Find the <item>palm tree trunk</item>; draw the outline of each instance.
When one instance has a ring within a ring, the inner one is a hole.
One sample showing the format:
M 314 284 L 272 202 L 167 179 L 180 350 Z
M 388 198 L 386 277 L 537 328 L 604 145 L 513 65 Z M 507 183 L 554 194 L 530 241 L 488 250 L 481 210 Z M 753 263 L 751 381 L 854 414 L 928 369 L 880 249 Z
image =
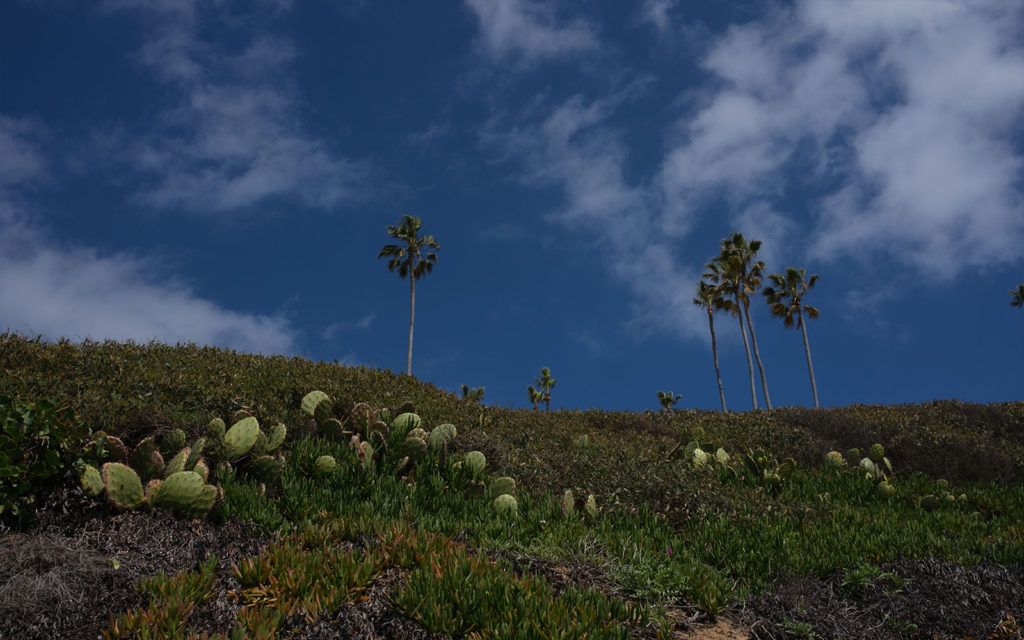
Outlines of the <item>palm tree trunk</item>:
M 407 368 L 406 375 L 411 376 L 411 369 L 413 342 L 413 333 L 415 309 L 415 289 L 414 284 L 415 278 L 410 271 L 409 277 L 410 276 L 411 299 L 410 306 L 410 321 L 408 347 L 407 358 Z
M 752 358 L 743 318 L 743 314 L 737 314 L 739 320 L 748 363 L 750 382 L 750 386 L 752 401 L 752 409 L 757 411 L 758 407 L 755 384 L 754 373 Z
M 769 410 L 773 408 L 768 391 L 763 363 L 760 357 L 756 337 L 749 312 L 749 304 L 743 304 L 744 315 L 746 315 L 747 325 L 749 329 L 755 357 L 757 362 L 764 396 L 766 405 Z
M 717 350 L 716 336 L 713 324 L 713 312 L 709 305 L 708 311 L 710 332 L 711 334 L 712 346 L 716 378 L 720 395 L 721 404 L 723 412 L 727 410 L 724 395 L 723 387 L 720 372 Z
M 809 372 L 815 408 L 819 408 L 819 402 L 818 395 L 814 373 L 806 328 L 806 325 L 803 319 L 801 310 L 798 307 L 798 313 L 799 323 L 802 330 L 803 339 Z

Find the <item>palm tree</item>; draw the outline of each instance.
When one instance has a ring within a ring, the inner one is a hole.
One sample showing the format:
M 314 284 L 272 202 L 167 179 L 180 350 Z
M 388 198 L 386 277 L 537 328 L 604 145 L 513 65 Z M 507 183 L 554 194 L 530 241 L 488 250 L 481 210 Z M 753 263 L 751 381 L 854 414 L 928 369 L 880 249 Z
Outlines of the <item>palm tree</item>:
M 708 314 L 716 378 L 720 395 L 721 406 L 723 411 L 727 410 L 726 408 L 717 352 L 717 344 L 713 321 L 714 309 L 719 306 L 720 294 L 714 285 L 702 280 L 698 283 L 697 295 L 693 300 L 693 304 L 706 309 Z
M 538 403 L 544 399 L 544 394 L 536 389 L 531 385 L 528 388 L 528 393 L 529 401 L 532 403 L 534 412 L 538 410 Z
M 772 409 L 763 362 L 760 356 L 756 336 L 749 311 L 750 295 L 756 293 L 760 287 L 762 274 L 765 267 L 763 261 L 755 261 L 756 254 L 762 243 L 758 240 L 747 241 L 741 233 L 736 232 L 721 242 L 721 252 L 717 260 L 721 263 L 730 285 L 729 289 L 745 318 L 760 376 L 762 388 L 767 408 Z
M 550 390 L 554 388 L 557 381 L 558 380 L 551 377 L 549 368 L 544 366 L 541 370 L 540 377 L 535 378 L 534 381 L 539 386 L 539 392 L 543 394 L 543 399 L 546 404 L 546 410 L 550 411 Z
M 752 408 L 757 411 L 758 407 L 755 385 L 753 362 L 743 316 L 740 312 L 741 306 L 725 296 L 734 295 L 736 288 L 735 284 L 726 272 L 721 255 L 704 266 L 708 270 L 702 275 L 713 284 L 713 288 L 716 294 L 714 301 L 715 307 L 730 313 L 738 318 L 747 358 L 752 402 Z
M 666 392 L 659 390 L 657 394 L 660 403 L 667 412 L 671 412 L 673 406 L 682 398 L 681 394 L 675 394 L 671 391 Z
M 788 328 L 795 325 L 801 329 L 809 372 L 815 408 L 819 407 L 818 395 L 803 312 L 806 311 L 808 318 L 818 318 L 820 314 L 817 308 L 803 303 L 803 298 L 816 282 L 819 275 L 812 275 L 808 281 L 806 277 L 806 270 L 787 266 L 785 274 L 769 274 L 768 279 L 778 288 L 766 287 L 763 292 L 771 309 L 772 316 L 783 318 L 784 326 Z
M 421 225 L 420 218 L 404 214 L 400 225 L 388 225 L 386 229 L 388 234 L 404 244 L 388 244 L 380 250 L 377 259 L 384 257 L 389 258 L 387 265 L 390 271 L 397 271 L 401 279 L 410 276 L 410 320 L 406 375 L 411 375 L 411 369 L 415 307 L 415 281 L 430 272 L 437 261 L 437 254 L 433 251 L 424 251 L 428 249 L 439 250 L 439 245 L 433 236 L 418 236 Z
M 468 387 L 465 383 L 461 385 L 462 396 L 463 400 L 469 400 L 475 402 L 479 402 L 483 399 L 485 391 L 485 387 L 473 388 Z
M 1018 285 L 1016 289 L 1010 290 L 1010 292 L 1013 298 L 1011 302 L 1012 306 L 1024 308 L 1024 283 Z

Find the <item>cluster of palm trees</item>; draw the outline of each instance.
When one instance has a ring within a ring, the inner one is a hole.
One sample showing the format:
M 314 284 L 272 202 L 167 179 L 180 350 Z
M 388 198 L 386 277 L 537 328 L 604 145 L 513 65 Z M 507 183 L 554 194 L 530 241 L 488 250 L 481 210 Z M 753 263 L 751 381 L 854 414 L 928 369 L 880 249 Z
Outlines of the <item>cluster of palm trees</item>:
M 808 280 L 806 270 L 789 267 L 782 273 L 765 275 L 765 263 L 755 258 L 762 244 L 759 240 L 748 240 L 740 233 L 734 233 L 721 241 L 719 254 L 708 263 L 698 285 L 693 303 L 707 310 L 715 369 L 722 410 L 727 410 L 720 372 L 714 323 L 714 312 L 722 311 L 738 318 L 748 364 L 752 405 L 755 410 L 759 408 L 755 384 L 754 363 L 756 359 L 764 401 L 768 409 L 772 408 L 763 362 L 761 358 L 750 312 L 750 299 L 760 291 L 764 295 L 773 315 L 782 318 L 786 327 L 798 326 L 802 332 L 815 407 L 819 406 L 818 396 L 804 317 L 817 318 L 821 314 L 815 307 L 804 304 L 803 298 L 816 283 L 818 276 L 813 274 Z M 774 285 L 761 289 L 765 277 Z
M 557 379 L 551 377 L 551 373 L 549 367 L 542 367 L 539 377 L 534 378 L 534 382 L 540 387 L 536 388 L 532 385 L 528 386 L 528 399 L 532 403 L 534 411 L 538 410 L 538 404 L 543 400 L 546 404 L 546 410 L 550 411 L 550 405 L 551 397 L 550 392 L 555 386 Z

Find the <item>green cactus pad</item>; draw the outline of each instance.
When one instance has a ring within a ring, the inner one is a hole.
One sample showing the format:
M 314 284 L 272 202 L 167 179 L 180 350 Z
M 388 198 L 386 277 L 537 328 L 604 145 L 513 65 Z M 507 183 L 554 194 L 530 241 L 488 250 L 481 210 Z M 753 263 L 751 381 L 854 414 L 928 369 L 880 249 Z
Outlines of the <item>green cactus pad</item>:
M 493 480 L 490 487 L 492 495 L 504 495 L 502 494 L 515 495 L 516 483 L 513 478 L 506 476 L 502 476 Z
M 698 447 L 693 450 L 691 454 L 691 459 L 695 466 L 703 466 L 707 464 L 709 457 L 707 453 Z
M 259 429 L 255 442 L 250 450 L 250 454 L 254 457 L 258 457 L 267 453 L 268 439 L 266 435 Z
M 287 427 L 282 423 L 278 423 L 271 428 L 268 436 L 268 440 L 266 450 L 267 453 L 272 453 L 279 449 L 286 439 L 287 431 Z
M 193 471 L 201 476 L 204 482 L 207 482 L 209 477 L 209 468 L 203 459 L 199 459 L 191 471 Z M 225 465 L 229 471 L 231 468 L 230 464 L 226 461 L 221 463 L 221 465 Z
M 222 495 L 222 490 L 218 487 L 208 484 L 204 484 L 198 497 L 192 505 L 183 515 L 193 518 L 200 518 L 206 515 Z
M 574 495 L 571 489 L 566 489 L 561 500 L 561 508 L 563 515 L 566 519 L 572 518 L 575 514 L 575 500 Z
M 500 517 L 506 517 L 511 518 L 517 516 L 518 507 L 517 502 L 514 496 L 507 494 L 503 494 L 495 498 L 493 502 L 494 509 Z
M 247 466 L 247 471 L 260 482 L 270 485 L 276 484 L 279 480 L 284 468 L 283 460 L 268 455 L 264 455 L 253 459 Z
M 160 445 L 160 451 L 162 456 L 166 459 L 173 457 L 176 454 L 185 446 L 187 436 L 181 428 L 177 428 L 167 433 L 161 438 Z
M 720 447 L 715 451 L 715 461 L 720 465 L 728 465 L 731 459 L 727 451 L 723 450 L 725 449 Z
M 144 488 L 144 502 L 151 505 L 155 505 L 158 499 L 157 495 L 160 487 L 162 486 L 162 480 L 155 479 L 148 482 Z
M 785 479 L 791 476 L 796 470 L 797 466 L 795 460 L 792 458 L 786 458 L 778 466 L 777 472 L 781 479 Z
M 585 504 L 585 511 L 588 517 L 592 520 L 596 520 L 599 514 L 599 510 L 597 506 L 595 497 L 593 494 L 589 494 Z
M 854 466 L 858 464 L 861 457 L 859 448 L 852 448 L 847 450 L 845 454 L 845 458 L 847 462 L 850 466 Z
M 896 491 L 895 487 L 886 481 L 881 481 L 877 486 L 876 490 L 879 496 L 883 498 L 890 498 L 895 495 Z
M 920 507 L 927 511 L 932 511 L 936 509 L 940 506 L 940 500 L 936 496 L 932 495 L 925 495 L 920 500 Z
M 409 436 L 404 441 L 402 447 L 402 455 L 408 456 L 413 461 L 418 461 L 423 458 L 426 453 L 428 445 L 424 439 L 419 437 Z
M 206 442 L 206 438 L 199 438 L 190 448 L 190 452 L 186 460 L 182 470 L 193 470 L 196 465 L 200 460 Z
M 185 467 L 187 461 L 191 453 L 191 449 L 188 447 L 184 447 L 165 465 L 164 472 L 164 476 L 167 477 L 175 473 L 186 470 Z
M 437 426 L 428 434 L 427 439 L 429 446 L 433 449 L 442 449 L 446 444 L 457 436 L 457 430 L 455 426 L 451 424 L 446 423 Z
M 406 435 L 408 437 L 414 437 L 426 440 L 427 436 L 427 432 L 419 426 L 408 431 Z
M 305 395 L 301 401 L 301 410 L 306 414 L 318 421 L 325 420 L 328 416 L 332 407 L 333 403 L 327 394 L 319 390 L 314 390 Z
M 181 514 L 188 513 L 199 497 L 203 489 L 204 483 L 201 475 L 193 471 L 183 471 L 170 475 L 160 486 L 151 499 L 154 506 L 175 511 Z
M 250 416 L 234 424 L 224 435 L 224 455 L 229 460 L 237 460 L 249 453 L 255 443 L 260 432 L 258 421 Z
M 398 433 L 403 436 L 407 434 L 413 429 L 421 427 L 422 421 L 420 417 L 415 413 L 407 412 L 399 415 L 393 419 L 390 426 L 393 433 Z
M 872 461 L 876 463 L 880 463 L 885 455 L 885 450 L 881 444 L 874 444 L 869 448 L 868 456 Z
M 333 472 L 336 467 L 336 461 L 334 457 L 329 455 L 323 455 L 316 459 L 315 467 L 316 473 L 320 475 L 327 475 Z
M 364 436 L 368 434 L 368 431 L 371 425 L 375 420 L 375 414 L 371 407 L 366 403 L 356 403 L 353 407 L 350 413 L 350 426 L 351 430 Z
M 102 445 L 106 453 L 104 457 L 105 461 L 112 461 L 128 463 L 129 453 L 127 448 L 121 439 L 114 436 L 104 436 L 102 439 Z
M 90 465 L 86 465 L 80 478 L 81 485 L 85 493 L 90 496 L 95 498 L 100 496 L 104 489 L 104 483 L 101 475 L 98 469 Z
M 333 441 L 342 441 L 344 437 L 345 431 L 342 422 L 335 418 L 331 418 L 319 424 L 319 432 L 321 436 Z
M 226 424 L 221 418 L 217 417 L 210 421 L 207 430 L 207 437 L 214 440 L 219 440 L 224 437 L 226 430 Z
M 139 476 L 133 469 L 122 463 L 107 463 L 102 466 L 101 475 L 107 494 L 108 501 L 115 507 L 121 510 L 127 510 L 136 508 L 143 502 L 144 496 L 142 483 Z
M 373 471 L 375 467 L 374 452 L 372 445 L 368 442 L 363 441 L 359 443 L 357 453 L 362 469 L 368 472 Z
M 474 477 L 478 477 L 483 474 L 486 464 L 486 458 L 483 453 L 476 451 L 472 451 L 466 454 L 465 463 L 466 468 L 472 473 Z
M 842 454 L 837 451 L 830 451 L 825 455 L 824 462 L 826 467 L 833 469 L 838 469 L 845 466 L 846 462 Z

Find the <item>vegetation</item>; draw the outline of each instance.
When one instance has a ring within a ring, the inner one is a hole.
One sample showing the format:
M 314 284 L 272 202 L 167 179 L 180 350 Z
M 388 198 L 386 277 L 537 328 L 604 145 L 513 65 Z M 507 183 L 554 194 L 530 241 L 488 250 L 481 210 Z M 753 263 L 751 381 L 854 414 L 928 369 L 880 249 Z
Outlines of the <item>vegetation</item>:
M 659 390 L 657 394 L 659 402 L 666 411 L 671 411 L 675 404 L 681 399 L 682 395 L 673 393 L 671 390 L 667 392 Z
M 1011 305 L 1017 307 L 1024 308 L 1024 283 L 1020 283 L 1015 289 L 1009 290 L 1012 298 Z
M 428 249 L 439 250 L 439 245 L 432 235 L 420 236 L 419 232 L 422 225 L 420 218 L 404 215 L 399 225 L 388 225 L 386 229 L 388 234 L 402 243 L 385 245 L 379 252 L 377 259 L 384 257 L 388 258 L 387 266 L 390 271 L 397 271 L 399 276 L 410 280 L 410 321 L 406 375 L 411 376 L 414 319 L 415 315 L 415 281 L 430 273 L 437 261 L 437 253 Z
M 766 287 L 763 292 L 770 307 L 773 316 L 782 318 L 786 328 L 796 326 L 801 329 L 811 384 L 815 409 L 819 407 L 817 388 L 803 313 L 805 310 L 809 318 L 817 318 L 821 315 L 818 309 L 803 302 L 803 298 L 816 283 L 818 276 L 813 274 L 808 281 L 805 270 L 788 267 L 784 274 L 769 274 L 768 279 L 778 288 Z
M 707 310 L 715 371 L 722 411 L 727 410 L 719 365 L 716 336 L 714 326 L 714 310 L 721 307 L 721 300 L 720 293 L 714 285 L 703 280 L 698 283 L 698 289 L 692 303 Z M 714 268 L 710 264 L 708 268 Z
M 29 398 L 52 397 L 69 432 L 55 477 L 109 515 L 121 508 L 158 509 L 215 523 L 245 522 L 274 535 L 273 542 L 226 565 L 215 557 L 167 575 L 141 574 L 142 604 L 111 611 L 105 637 L 179 637 L 208 631 L 212 637 L 284 637 L 286 628 L 323 621 L 363 598 L 387 575 L 404 576 L 386 583 L 387 607 L 423 628 L 457 637 L 517 638 L 509 611 L 531 612 L 549 637 L 626 637 L 646 629 L 667 638 L 681 617 L 668 612 L 682 603 L 705 616 L 736 614 L 784 581 L 848 578 L 843 602 L 852 606 L 867 588 L 898 589 L 902 574 L 885 567 L 898 560 L 935 558 L 965 566 L 986 563 L 1024 565 L 1024 403 L 977 405 L 954 403 L 819 410 L 791 408 L 742 414 L 689 410 L 640 413 L 593 411 L 534 412 L 488 407 L 486 429 L 480 425 L 480 404 L 389 372 L 190 346 L 46 343 L 3 334 L 0 341 L 1 392 L 19 407 L 40 406 Z M 138 477 L 143 495 L 108 503 L 111 479 L 91 498 L 76 469 L 109 457 Z M 586 568 L 607 577 L 608 589 L 553 584 L 559 573 L 525 571 L 525 560 Z M 217 628 L 198 621 L 214 598 L 232 618 Z M 54 485 L 47 479 L 28 479 L 39 505 Z M 773 622 L 781 637 L 787 619 L 798 632 L 808 623 L 791 612 Z M 192 503 L 208 484 L 217 488 L 208 512 Z M 258 459 L 287 460 L 269 476 Z M 928 616 L 900 621 L 928 633 Z M 27 437 L 36 438 L 35 421 L 19 420 Z
M 542 367 L 539 377 L 533 379 L 538 386 L 538 391 L 546 405 L 546 410 L 550 412 L 550 406 L 551 396 L 550 392 L 556 385 L 557 379 L 551 377 L 551 373 L 549 367 Z M 531 392 L 531 399 L 533 395 Z

